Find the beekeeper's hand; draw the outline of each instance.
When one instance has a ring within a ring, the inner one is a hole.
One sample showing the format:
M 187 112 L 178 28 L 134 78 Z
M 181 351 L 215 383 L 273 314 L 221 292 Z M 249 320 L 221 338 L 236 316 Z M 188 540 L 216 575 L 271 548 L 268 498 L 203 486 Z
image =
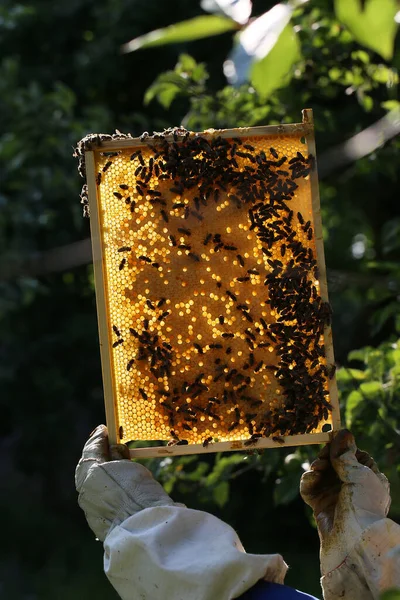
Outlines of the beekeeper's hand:
M 129 460 L 129 449 L 123 444 L 109 446 L 107 428 L 103 425 L 99 425 L 93 432 L 84 447 L 82 456 L 77 466 L 75 476 L 76 489 L 79 493 L 78 503 L 85 513 L 89 525 L 99 540 L 103 541 L 111 529 L 123 521 L 141 510 L 149 507 L 175 505 L 159 483 L 155 481 L 150 471 L 143 466 Z
M 329 573 L 341 565 L 368 528 L 376 522 L 386 518 L 391 500 L 388 480 L 379 470 L 372 458 L 366 453 L 357 449 L 353 435 L 347 430 L 340 430 L 333 438 L 332 442 L 325 447 L 311 466 L 310 470 L 303 474 L 300 485 L 300 492 L 303 499 L 313 510 L 317 525 L 321 544 L 320 558 L 322 575 Z

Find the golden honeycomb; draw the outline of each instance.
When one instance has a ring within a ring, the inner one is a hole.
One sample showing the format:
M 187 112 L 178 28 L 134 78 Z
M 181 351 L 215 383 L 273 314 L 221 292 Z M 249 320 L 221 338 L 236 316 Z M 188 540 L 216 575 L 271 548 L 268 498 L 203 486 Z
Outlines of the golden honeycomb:
M 106 152 L 99 147 L 95 151 L 97 202 L 100 215 L 110 350 L 119 437 L 123 440 L 187 440 L 189 444 L 213 440 L 226 441 L 255 439 L 261 436 L 275 436 L 319 432 L 331 417 L 323 332 L 330 318 L 328 306 L 320 298 L 310 179 L 315 157 L 309 156 L 301 134 L 230 137 L 187 135 L 168 142 L 160 136 L 146 138 L 144 143 Z

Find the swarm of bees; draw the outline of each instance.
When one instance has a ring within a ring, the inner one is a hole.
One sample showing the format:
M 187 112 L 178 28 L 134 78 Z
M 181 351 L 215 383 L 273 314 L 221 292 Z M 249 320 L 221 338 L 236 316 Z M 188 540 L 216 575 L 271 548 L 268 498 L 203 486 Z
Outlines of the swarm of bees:
M 84 174 L 84 150 L 98 146 L 96 183 L 106 211 L 110 201 L 122 217 L 107 245 L 118 238 L 117 248 L 108 257 L 113 282 L 121 282 L 124 297 L 137 298 L 132 323 L 126 323 L 130 316 L 118 321 L 118 309 L 112 315 L 112 347 L 120 374 L 119 388 L 128 390 L 120 406 L 120 438 L 169 439 L 169 445 L 201 442 L 205 448 L 215 440 L 245 439 L 245 447 L 255 446 L 266 435 L 278 443 L 284 443 L 282 436 L 313 432 L 330 417 L 328 381 L 334 374 L 334 365 L 325 365 L 324 330 L 331 322 L 331 307 L 320 296 L 312 214 L 299 211 L 298 197 L 310 196 L 309 177 L 316 160 L 298 149 L 285 153 L 279 140 L 272 146 L 256 139 L 208 137 L 177 128 L 139 138 L 145 146 L 101 153 L 101 145 L 109 136 L 90 136 L 79 144 L 80 172 Z M 177 282 L 167 296 L 167 273 L 183 285 L 178 294 Z M 146 242 L 142 240 L 142 223 L 147 223 Z M 151 427 L 143 424 L 153 414 Z

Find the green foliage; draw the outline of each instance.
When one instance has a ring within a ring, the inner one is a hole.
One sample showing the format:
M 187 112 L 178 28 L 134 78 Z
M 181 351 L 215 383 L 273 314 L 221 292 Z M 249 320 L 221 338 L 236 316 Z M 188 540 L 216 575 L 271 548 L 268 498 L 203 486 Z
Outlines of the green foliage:
M 3 595 L 15 599 L 117 598 L 102 573 L 102 548 L 96 544 L 77 505 L 73 482 L 74 467 L 90 431 L 104 419 L 92 267 L 85 265 L 40 275 L 33 259 L 41 252 L 88 237 L 90 225 L 82 219 L 78 196 L 82 181 L 78 178 L 71 148 L 86 132 L 122 130 L 137 134 L 180 124 L 194 130 L 299 121 L 301 109 L 310 105 L 314 110 L 320 166 L 324 166 L 324 152 L 354 135 L 399 106 L 397 92 L 400 55 L 398 46 L 389 62 L 389 52 L 363 42 L 364 38 L 382 40 L 368 27 L 362 39 L 324 0 L 314 0 L 295 10 L 289 27 L 295 27 L 301 54 L 289 68 L 276 48 L 258 65 L 260 85 L 227 86 L 220 69 L 232 46 L 230 35 L 170 45 L 120 56 L 120 45 L 149 31 L 204 17 L 196 3 L 137 0 L 133 9 L 131 0 L 67 3 L 56 0 L 50 12 L 45 2 L 23 7 L 7 0 L 0 6 L 0 160 L 1 164 L 0 227 L 0 373 L 3 447 L 1 473 L 7 491 L 0 499 L 7 550 L 0 569 Z M 370 155 L 323 178 L 320 188 L 330 295 L 334 310 L 333 330 L 342 415 L 355 434 L 358 445 L 370 452 L 391 481 L 393 518 L 400 517 L 399 437 L 400 333 L 400 255 L 398 205 L 398 162 L 400 139 L 393 139 Z M 319 597 L 318 537 L 309 524 L 309 515 L 298 497 L 298 481 L 318 450 L 314 447 L 272 449 L 260 454 L 233 453 L 144 461 L 178 502 L 217 514 L 237 529 L 248 552 L 282 552 L 292 566 L 288 582 Z M 26 260 L 30 269 L 9 279 L 4 276 Z M 272 73 L 268 64 L 275 51 L 279 69 Z M 393 26 L 387 25 L 387 39 L 393 44 Z M 261 6 L 262 11 L 272 8 L 272 2 Z
M 400 590 L 398 589 L 390 589 L 392 590 L 387 590 L 382 594 L 380 596 L 380 600 L 400 600 Z
M 335 0 L 335 6 L 337 17 L 349 30 L 353 34 L 355 39 L 361 44 L 375 51 L 388 61 L 393 57 L 394 41 L 397 30 L 397 25 L 395 21 L 395 16 L 398 11 L 398 4 L 396 0 L 366 0 L 364 3 L 359 0 Z
M 208 78 L 208 74 L 204 64 L 198 64 L 189 54 L 181 54 L 174 71 L 170 71 L 160 74 L 157 79 L 147 90 L 144 97 L 144 102 L 147 106 L 155 97 L 164 108 L 168 109 L 175 98 L 180 94 L 186 96 L 198 96 L 204 93 L 205 89 L 205 83 Z
M 250 76 L 250 83 L 262 98 L 268 98 L 276 89 L 289 83 L 293 72 L 293 66 L 300 60 L 300 47 L 298 39 L 291 25 L 287 25 L 284 29 L 270 52 L 263 58 L 252 65 Z
M 400 429 L 398 425 L 400 418 L 400 340 L 386 341 L 377 347 L 368 347 L 350 352 L 348 358 L 350 362 L 357 361 L 363 365 L 362 369 L 348 369 L 344 367 L 338 371 L 338 379 L 341 401 L 345 409 L 345 424 L 354 434 L 360 447 L 369 451 L 392 482 L 392 511 L 394 515 L 400 515 L 400 487 L 398 463 L 398 454 L 400 450 Z
M 156 30 L 136 38 L 132 40 L 123 47 L 125 52 L 131 52 L 140 49 L 148 48 L 168 44 L 173 44 L 190 41 L 221 34 L 231 30 L 237 29 L 237 24 L 232 20 L 223 16 L 217 15 L 206 15 L 201 16 L 169 26 L 163 29 Z

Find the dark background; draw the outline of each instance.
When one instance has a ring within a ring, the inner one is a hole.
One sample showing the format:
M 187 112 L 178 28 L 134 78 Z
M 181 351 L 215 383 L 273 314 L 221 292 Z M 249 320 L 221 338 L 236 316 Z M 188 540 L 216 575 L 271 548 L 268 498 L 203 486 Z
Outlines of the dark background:
M 0 394 L 1 401 L 0 498 L 3 543 L 0 564 L 0 597 L 29 600 L 111 599 L 117 597 L 102 572 L 102 552 L 77 505 L 73 474 L 83 444 L 95 426 L 105 421 L 91 258 L 81 247 L 69 246 L 55 257 L 45 252 L 89 237 L 89 221 L 83 219 L 79 196 L 81 186 L 72 152 L 78 140 L 89 132 L 111 133 L 116 129 L 135 135 L 183 123 L 192 129 L 299 121 L 301 108 L 314 108 L 321 179 L 321 197 L 330 294 L 334 312 L 334 337 L 343 419 L 354 431 L 360 446 L 371 451 L 391 481 L 393 493 L 392 518 L 400 519 L 399 451 L 400 323 L 399 287 L 400 227 L 398 180 L 400 141 L 393 135 L 361 159 L 345 153 L 343 142 L 399 108 L 397 83 L 400 60 L 399 40 L 390 61 L 361 45 L 336 18 L 331 1 L 316 0 L 295 13 L 302 54 L 293 78 L 285 80 L 279 90 L 266 99 L 246 84 L 237 91 L 227 86 L 221 67 L 233 44 L 232 32 L 207 39 L 121 54 L 120 46 L 136 36 L 203 13 L 197 3 L 180 0 L 74 0 L 34 1 L 22 4 L 3 0 L 0 9 Z M 177 501 L 215 513 L 236 528 L 248 552 L 282 553 L 291 567 L 287 583 L 320 596 L 317 534 L 311 516 L 298 496 L 298 480 L 317 447 L 271 450 L 260 456 L 228 455 L 146 462 Z M 210 75 L 184 88 L 168 109 L 155 100 L 144 106 L 144 93 L 162 72 L 173 71 L 181 53 L 190 54 Z M 254 1 L 255 17 L 274 3 Z

